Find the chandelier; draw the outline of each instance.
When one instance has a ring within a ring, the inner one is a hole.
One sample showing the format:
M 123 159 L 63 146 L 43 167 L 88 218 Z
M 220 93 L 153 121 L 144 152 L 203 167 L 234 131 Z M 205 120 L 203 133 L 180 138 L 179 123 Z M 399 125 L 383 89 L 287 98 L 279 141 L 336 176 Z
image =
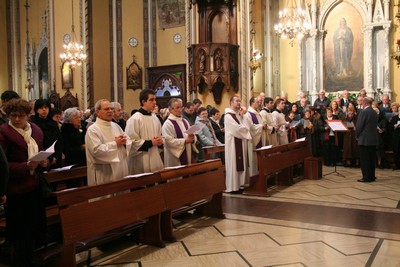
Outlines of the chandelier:
M 397 44 L 396 49 L 397 50 L 393 52 L 391 56 L 391 58 L 397 61 L 397 66 L 399 69 L 400 65 L 400 39 L 397 39 L 396 46 Z
M 84 46 L 78 42 L 76 40 L 76 36 L 74 28 L 74 0 L 72 0 L 72 21 L 70 39 L 68 43 L 64 43 L 63 47 L 64 51 L 60 54 L 60 58 L 62 62 L 73 68 L 76 66 L 79 66 L 86 60 L 87 56 L 85 52 L 84 51 Z
M 309 23 L 305 21 L 305 16 L 306 12 L 301 7 L 301 0 L 299 2 L 298 8 L 296 2 L 299 0 L 287 0 L 287 6 L 283 10 L 279 11 L 279 21 L 274 27 L 275 31 L 277 35 L 284 39 L 289 39 L 289 44 L 293 47 L 294 43 L 294 39 L 302 40 L 303 37 L 308 34 L 311 27 Z

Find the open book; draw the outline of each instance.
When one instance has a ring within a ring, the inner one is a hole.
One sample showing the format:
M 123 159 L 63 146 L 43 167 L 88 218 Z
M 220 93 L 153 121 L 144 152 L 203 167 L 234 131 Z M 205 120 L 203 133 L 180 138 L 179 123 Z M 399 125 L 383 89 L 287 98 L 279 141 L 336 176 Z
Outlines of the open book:
M 39 152 L 35 155 L 28 159 L 28 161 L 42 161 L 46 159 L 55 152 L 54 146 L 57 141 L 57 139 L 49 148 L 44 151 L 41 151 Z

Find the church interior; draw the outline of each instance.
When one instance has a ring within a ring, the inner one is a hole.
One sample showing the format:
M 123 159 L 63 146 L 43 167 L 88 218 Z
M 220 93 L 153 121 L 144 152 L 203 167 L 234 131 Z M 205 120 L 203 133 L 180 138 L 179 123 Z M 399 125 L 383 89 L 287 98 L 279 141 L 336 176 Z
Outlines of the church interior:
M 155 90 L 159 108 L 165 108 L 172 97 L 181 98 L 184 102 L 200 99 L 203 107 L 210 105 L 222 111 L 227 107 L 232 96 L 239 95 L 243 105 L 247 106 L 251 97 L 263 94 L 273 98 L 284 95 L 292 102 L 297 101 L 301 93 L 305 93 L 312 104 L 317 99 L 321 90 L 325 90 L 329 98 L 339 97 L 347 89 L 354 99 L 363 88 L 377 103 L 387 94 L 392 102 L 400 102 L 400 0 L 64 0 L 0 0 L 0 94 L 7 90 L 14 90 L 25 100 L 47 99 L 61 110 L 76 106 L 83 110 L 91 109 L 99 98 L 119 102 L 127 113 L 140 107 L 138 99 L 141 90 L 147 88 Z M 400 181 L 397 169 L 377 169 L 377 182 L 372 184 L 359 184 L 360 169 L 337 167 L 343 177 L 330 173 L 337 168 L 324 166 L 321 180 L 302 180 L 287 188 L 279 188 L 269 197 L 223 194 L 222 203 L 225 219 L 202 217 L 190 212 L 172 219 L 177 242 L 168 243 L 162 248 L 137 243 L 127 236 L 101 248 L 92 248 L 90 254 L 90 266 L 400 266 Z M 300 25 L 280 25 L 285 19 L 284 8 L 289 8 L 289 13 L 302 9 Z M 88 257 L 88 251 L 76 254 L 77 266 L 86 266 Z

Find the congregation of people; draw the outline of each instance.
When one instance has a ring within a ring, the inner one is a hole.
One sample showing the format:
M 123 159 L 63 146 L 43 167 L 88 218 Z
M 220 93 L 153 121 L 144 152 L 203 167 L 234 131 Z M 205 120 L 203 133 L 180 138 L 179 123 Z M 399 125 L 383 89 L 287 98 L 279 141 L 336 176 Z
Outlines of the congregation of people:
M 135 174 L 154 172 L 170 167 L 205 161 L 204 147 L 225 145 L 224 153 L 213 154 L 210 158 L 222 158 L 226 167 L 226 193 L 241 193 L 245 185 L 249 183 L 249 177 L 256 175 L 258 171 L 255 149 L 270 145 L 274 146 L 287 144 L 302 138 L 308 139 L 312 156 L 322 156 L 326 165 L 359 166 L 364 147 L 358 143 L 359 138 L 363 140 L 362 133 L 357 133 L 357 122 L 364 108 L 371 106 L 377 115 L 377 127 L 372 129 L 377 134 L 377 145 L 373 144 L 377 167 L 388 168 L 385 151 L 393 151 L 398 164 L 400 157 L 400 125 L 399 104 L 391 103 L 388 95 L 383 95 L 380 103 L 373 102 L 362 89 L 355 101 L 351 100 L 349 92 L 344 90 L 341 97 L 331 101 L 323 90 L 312 104 L 305 93 L 301 93 L 297 102 L 290 103 L 285 94 L 274 98 L 262 94 L 251 98 L 247 106 L 236 94 L 230 99 L 229 106 L 223 112 L 209 105 L 204 107 L 199 99 L 185 103 L 179 98 L 171 98 L 166 108 L 158 109 L 155 92 L 145 88 L 139 95 L 140 108 L 131 112 L 130 118 L 120 104 L 106 99 L 99 100 L 91 110 L 83 111 L 75 107 L 61 111 L 55 108 L 47 100 L 39 99 L 32 103 L 20 98 L 14 91 L 6 91 L 1 95 L 2 105 L 0 112 L 0 165 L 3 176 L 0 182 L 1 203 L 6 205 L 6 238 L 13 246 L 15 266 L 28 266 L 33 249 L 44 244 L 46 235 L 45 199 L 40 190 L 40 178 L 45 171 L 71 165 L 78 166 L 87 166 L 87 184 L 93 185 Z M 29 160 L 37 153 L 55 144 L 55 153 L 46 160 L 38 161 Z M 340 120 L 350 130 L 343 132 L 334 132 L 328 124 L 329 120 Z M 374 174 L 370 177 L 363 174 L 364 181 L 375 180 Z M 193 125 L 200 129 L 195 133 L 188 131 Z

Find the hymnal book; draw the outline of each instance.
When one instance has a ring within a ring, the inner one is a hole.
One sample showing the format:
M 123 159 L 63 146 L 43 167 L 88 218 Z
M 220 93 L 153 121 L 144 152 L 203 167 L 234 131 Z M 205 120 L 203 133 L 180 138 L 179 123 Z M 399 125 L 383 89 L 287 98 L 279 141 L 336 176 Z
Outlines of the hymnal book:
M 300 121 L 293 121 L 290 123 L 290 127 L 293 128 L 297 127 L 300 123 Z

